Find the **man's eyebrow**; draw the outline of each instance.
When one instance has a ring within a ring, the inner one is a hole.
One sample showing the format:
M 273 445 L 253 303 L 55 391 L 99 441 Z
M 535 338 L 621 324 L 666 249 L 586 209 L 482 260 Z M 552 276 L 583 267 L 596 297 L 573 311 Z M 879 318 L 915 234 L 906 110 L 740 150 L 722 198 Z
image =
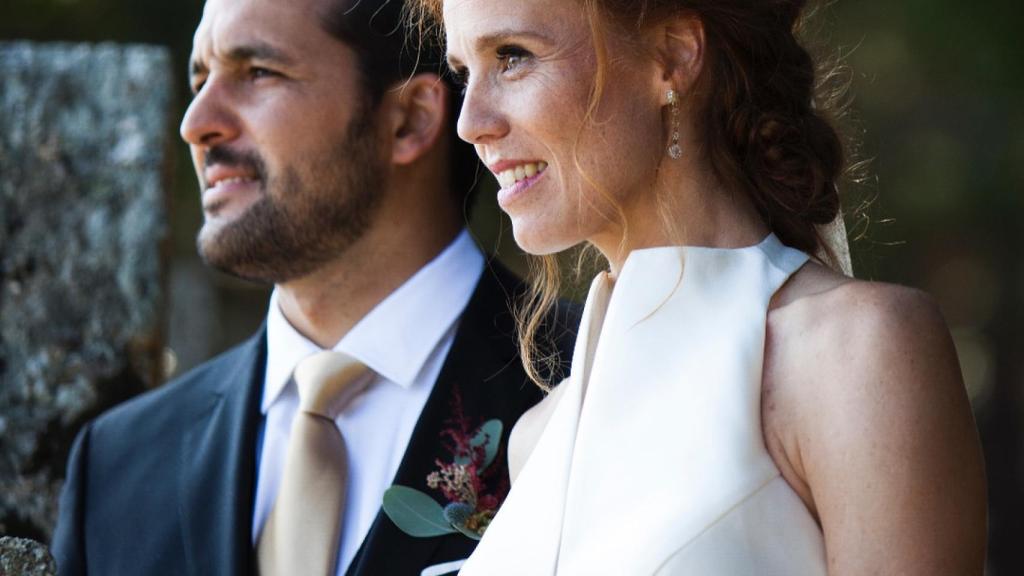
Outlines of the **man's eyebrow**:
M 548 45 L 555 43 L 550 37 L 539 32 L 529 30 L 508 28 L 503 29 L 477 37 L 474 42 L 474 50 L 477 52 L 484 52 L 497 46 L 513 43 L 517 40 L 528 39 Z M 451 68 L 455 68 L 462 63 L 457 57 L 450 55 L 446 56 L 448 63 Z
M 274 62 L 283 65 L 291 65 L 295 63 L 295 59 L 284 51 L 272 45 L 262 42 L 253 42 L 232 47 L 224 54 L 223 59 L 228 62 L 235 63 L 256 60 Z M 190 76 L 205 73 L 207 69 L 207 65 L 197 58 L 193 58 L 190 63 Z

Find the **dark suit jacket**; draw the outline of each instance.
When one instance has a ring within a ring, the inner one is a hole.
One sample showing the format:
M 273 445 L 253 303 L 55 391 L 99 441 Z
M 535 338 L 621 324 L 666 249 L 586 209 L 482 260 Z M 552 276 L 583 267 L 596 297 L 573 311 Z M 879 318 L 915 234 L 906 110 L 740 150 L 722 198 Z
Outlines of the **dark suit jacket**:
M 259 406 L 266 354 L 265 329 L 248 341 L 166 385 L 115 408 L 82 429 L 72 449 L 53 547 L 61 575 L 227 575 L 256 573 L 251 537 L 258 430 L 262 424 Z M 502 448 L 517 417 L 541 398 L 539 390 L 527 380 L 518 360 L 514 322 L 509 310 L 512 294 L 522 287 L 516 277 L 494 265 L 486 269 L 463 315 L 452 347 L 414 431 L 394 482 L 432 494 L 444 505 L 443 497 L 426 487 L 425 477 L 436 468 L 435 459 L 451 460 L 442 446 L 441 433 L 452 417 L 453 395 L 459 395 L 464 415 L 478 424 L 496 417 L 505 424 Z M 352 575 L 419 575 L 423 567 L 467 557 L 476 543 L 461 534 L 416 539 L 403 533 L 380 511 L 347 574 Z M 568 360 L 574 338 L 576 310 L 563 307 L 559 313 L 559 344 Z M 497 461 L 506 462 L 503 448 Z

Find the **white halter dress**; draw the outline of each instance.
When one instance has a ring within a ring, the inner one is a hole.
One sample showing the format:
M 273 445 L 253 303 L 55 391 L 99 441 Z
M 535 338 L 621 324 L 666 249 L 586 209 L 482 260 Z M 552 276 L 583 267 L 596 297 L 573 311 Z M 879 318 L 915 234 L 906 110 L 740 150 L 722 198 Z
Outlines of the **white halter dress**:
M 772 234 L 757 246 L 735 249 L 671 247 L 636 250 L 628 258 L 614 286 L 604 273 L 594 280 L 588 296 L 569 378 L 562 383 L 548 420 L 503 505 L 460 574 L 464 576 L 587 576 L 608 575 L 815 576 L 827 574 L 824 542 L 820 527 L 781 475 L 764 445 L 761 422 L 761 389 L 767 310 L 773 294 L 808 259 L 806 254 L 786 247 Z

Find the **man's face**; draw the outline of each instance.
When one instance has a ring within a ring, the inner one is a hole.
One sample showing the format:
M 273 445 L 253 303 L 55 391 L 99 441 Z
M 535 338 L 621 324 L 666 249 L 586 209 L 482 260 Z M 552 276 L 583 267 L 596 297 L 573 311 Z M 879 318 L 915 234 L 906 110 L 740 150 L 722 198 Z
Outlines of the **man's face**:
M 370 227 L 386 183 L 388 164 L 375 117 L 361 83 L 355 52 L 320 28 L 317 11 L 323 0 L 209 0 L 195 35 L 191 65 L 191 83 L 195 96 L 182 122 L 181 135 L 189 143 L 201 190 L 204 224 L 198 236 L 199 253 L 213 266 L 241 277 L 278 283 L 305 276 L 344 251 Z

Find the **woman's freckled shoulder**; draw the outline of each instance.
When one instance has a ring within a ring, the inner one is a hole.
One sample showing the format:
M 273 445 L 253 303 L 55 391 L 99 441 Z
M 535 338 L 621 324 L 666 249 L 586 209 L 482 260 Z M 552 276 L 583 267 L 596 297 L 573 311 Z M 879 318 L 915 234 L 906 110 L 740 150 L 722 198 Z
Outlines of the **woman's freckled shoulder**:
M 938 308 L 930 296 L 919 290 L 898 285 L 852 279 L 841 275 L 817 264 L 810 264 L 802 269 L 776 294 L 768 315 L 768 335 L 779 353 L 800 355 L 808 366 L 859 359 L 866 360 L 878 354 L 888 355 L 899 350 L 917 347 L 936 337 L 949 334 Z
M 766 337 L 762 399 L 763 426 L 769 451 L 786 477 L 813 511 L 806 459 L 817 453 L 813 450 L 826 438 L 835 438 L 838 429 L 856 429 L 859 441 L 872 442 L 875 438 L 867 430 L 885 431 L 884 426 L 864 427 L 882 421 L 901 422 L 918 407 L 932 405 L 938 396 L 950 396 L 935 389 L 952 390 L 960 382 L 948 330 L 933 300 L 920 290 L 889 284 L 850 279 L 819 265 L 810 264 L 797 273 L 776 295 L 769 311 Z
M 776 294 L 769 312 L 765 351 L 764 394 L 782 419 L 798 426 L 809 421 L 828 424 L 831 417 L 844 418 L 858 412 L 855 407 L 875 411 L 879 397 L 895 400 L 882 411 L 901 411 L 900 407 L 930 401 L 943 390 L 948 393 L 961 384 L 955 350 L 947 327 L 935 302 L 922 291 L 896 285 L 849 279 L 818 265 L 808 265 Z

